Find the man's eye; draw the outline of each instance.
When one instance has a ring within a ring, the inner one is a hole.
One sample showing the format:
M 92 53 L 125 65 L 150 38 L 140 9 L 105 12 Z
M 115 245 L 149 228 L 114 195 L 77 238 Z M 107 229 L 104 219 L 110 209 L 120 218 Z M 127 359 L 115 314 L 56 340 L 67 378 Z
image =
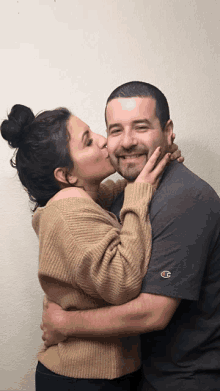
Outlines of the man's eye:
M 119 129 L 112 129 L 110 133 L 110 134 L 117 133 L 121 130 Z
M 88 139 L 86 146 L 87 145 L 88 146 L 92 145 L 93 141 L 93 139 Z
M 147 130 L 148 129 L 147 126 L 140 126 L 135 129 L 139 130 Z

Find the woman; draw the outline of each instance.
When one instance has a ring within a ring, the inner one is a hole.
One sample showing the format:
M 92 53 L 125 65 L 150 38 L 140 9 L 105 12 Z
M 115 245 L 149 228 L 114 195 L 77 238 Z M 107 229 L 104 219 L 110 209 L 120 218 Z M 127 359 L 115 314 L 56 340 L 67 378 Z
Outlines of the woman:
M 19 177 L 31 200 L 35 202 L 33 221 L 33 227 L 39 238 L 40 249 L 39 264 L 39 279 L 47 298 L 56 303 L 66 310 L 95 308 L 112 304 L 122 304 L 137 296 L 140 291 L 142 279 L 146 273 L 151 251 L 151 230 L 148 216 L 146 212 L 154 190 L 157 186 L 158 180 L 170 158 L 169 153 L 156 165 L 160 152 L 159 147 L 154 153 L 133 184 L 126 185 L 126 180 L 121 180 L 116 183 L 108 181 L 101 186 L 101 181 L 114 172 L 108 156 L 105 138 L 92 132 L 85 123 L 64 108 L 44 112 L 35 117 L 32 111 L 27 106 L 15 105 L 1 127 L 2 135 L 16 151 L 16 158 L 10 162 L 17 170 Z M 120 339 L 115 337 L 107 341 L 102 338 L 91 340 L 71 338 L 56 345 L 45 348 L 39 353 L 39 361 L 36 373 L 36 390 L 57 389 L 63 390 L 76 389 L 96 390 L 103 389 L 130 389 L 132 378 L 140 366 L 138 336 Z M 125 199 L 121 214 L 122 227 L 114 216 L 107 211 L 116 195 L 125 188 Z

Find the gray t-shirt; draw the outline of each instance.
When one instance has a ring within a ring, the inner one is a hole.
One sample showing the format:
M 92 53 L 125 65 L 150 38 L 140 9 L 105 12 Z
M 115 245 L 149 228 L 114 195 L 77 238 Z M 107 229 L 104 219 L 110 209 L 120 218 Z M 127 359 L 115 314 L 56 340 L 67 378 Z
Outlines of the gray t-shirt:
M 153 239 L 152 254 L 147 274 L 143 281 L 142 293 L 149 293 L 172 297 L 181 298 L 182 300 L 170 323 L 164 330 L 142 335 L 142 352 L 143 368 L 146 379 L 156 390 L 183 391 L 197 390 L 208 391 L 220 390 L 220 199 L 212 188 L 183 165 L 174 161 L 166 170 L 151 203 L 150 212 Z M 123 203 L 122 193 L 115 201 L 111 209 L 117 215 Z

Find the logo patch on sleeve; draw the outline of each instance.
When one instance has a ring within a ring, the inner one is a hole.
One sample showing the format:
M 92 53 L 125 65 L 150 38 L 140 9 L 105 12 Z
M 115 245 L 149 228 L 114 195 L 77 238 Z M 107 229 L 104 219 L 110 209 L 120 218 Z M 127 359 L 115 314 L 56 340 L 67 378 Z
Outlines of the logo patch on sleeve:
M 165 271 L 161 272 L 161 277 L 166 278 L 170 278 L 171 276 L 171 272 L 169 271 Z

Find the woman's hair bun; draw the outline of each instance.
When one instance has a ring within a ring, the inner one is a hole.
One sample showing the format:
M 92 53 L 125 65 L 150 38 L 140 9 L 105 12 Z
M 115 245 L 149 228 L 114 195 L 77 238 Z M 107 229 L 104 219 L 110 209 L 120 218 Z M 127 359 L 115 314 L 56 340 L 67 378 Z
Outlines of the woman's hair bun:
M 1 125 L 1 133 L 3 138 L 8 141 L 9 145 L 14 148 L 18 148 L 23 140 L 26 133 L 25 128 L 32 123 L 35 117 L 31 109 L 23 105 L 17 104 L 12 107 L 10 114 L 8 116 L 8 120 L 4 120 Z

